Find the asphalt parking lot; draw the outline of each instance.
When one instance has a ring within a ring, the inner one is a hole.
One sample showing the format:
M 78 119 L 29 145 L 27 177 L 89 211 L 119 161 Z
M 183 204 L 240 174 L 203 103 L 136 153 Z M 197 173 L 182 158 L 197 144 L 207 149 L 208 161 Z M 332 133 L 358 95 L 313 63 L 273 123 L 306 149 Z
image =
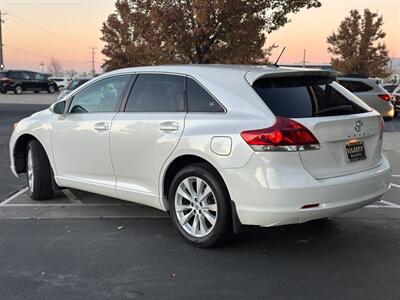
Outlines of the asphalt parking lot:
M 237 236 L 233 243 L 223 248 L 208 250 L 194 248 L 186 244 L 178 235 L 165 213 L 150 208 L 75 190 L 64 190 L 58 193 L 54 199 L 43 202 L 35 202 L 28 197 L 25 178 L 15 179 L 9 170 L 8 141 L 14 122 L 36 111 L 43 109 L 55 100 L 55 95 L 41 94 L 9 95 L 0 95 L 0 271 L 0 299 L 120 299 L 147 298 L 219 298 L 319 299 L 400 299 L 400 119 L 389 122 L 385 125 L 384 148 L 392 166 L 392 187 L 382 200 L 367 207 L 328 220 L 316 221 L 298 225 L 269 228 L 247 228 Z

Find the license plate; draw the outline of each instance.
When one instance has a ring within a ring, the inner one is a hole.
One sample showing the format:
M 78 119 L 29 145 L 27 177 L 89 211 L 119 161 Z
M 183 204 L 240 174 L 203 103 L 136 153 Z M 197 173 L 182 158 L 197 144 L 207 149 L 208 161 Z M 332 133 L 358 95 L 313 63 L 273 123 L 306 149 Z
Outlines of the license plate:
M 364 146 L 364 142 L 360 141 L 356 141 L 358 142 L 351 142 L 346 144 L 345 146 L 348 159 L 351 162 L 358 161 L 366 159 L 365 149 Z

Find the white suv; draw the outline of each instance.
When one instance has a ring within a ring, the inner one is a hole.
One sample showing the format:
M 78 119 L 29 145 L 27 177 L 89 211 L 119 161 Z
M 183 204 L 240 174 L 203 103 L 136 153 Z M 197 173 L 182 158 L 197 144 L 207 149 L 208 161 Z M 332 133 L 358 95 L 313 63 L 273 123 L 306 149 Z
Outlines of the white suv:
M 380 199 L 389 187 L 390 171 L 388 161 L 382 153 L 383 122 L 381 116 L 336 82 L 332 74 L 325 71 L 296 70 L 271 67 L 239 66 L 201 66 L 191 65 L 130 68 L 107 73 L 85 84 L 46 110 L 37 113 L 19 122 L 10 140 L 11 168 L 14 174 L 27 173 L 30 193 L 33 199 L 42 200 L 52 197 L 54 186 L 79 189 L 146 205 L 169 212 L 181 235 L 194 244 L 205 248 L 224 243 L 243 225 L 273 226 L 306 222 L 310 220 L 329 217 L 364 206 Z
M 377 80 L 360 76 L 344 76 L 342 77 L 338 77 L 338 82 L 349 90 L 371 107 L 378 111 L 384 118 L 386 120 L 390 120 L 394 117 L 395 113 L 392 96 L 377 82 Z

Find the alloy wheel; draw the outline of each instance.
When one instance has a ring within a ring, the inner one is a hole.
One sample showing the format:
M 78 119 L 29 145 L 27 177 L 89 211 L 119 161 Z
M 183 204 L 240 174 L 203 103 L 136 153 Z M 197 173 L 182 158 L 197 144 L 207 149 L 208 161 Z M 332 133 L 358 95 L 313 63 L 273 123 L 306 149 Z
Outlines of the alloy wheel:
M 179 223 L 186 232 L 191 236 L 199 238 L 207 236 L 214 229 L 218 215 L 218 208 L 215 196 L 212 190 L 206 181 L 198 177 L 188 177 L 181 181 L 175 193 L 175 212 Z
M 33 165 L 33 161 L 32 152 L 29 148 L 27 158 L 27 165 L 28 183 L 30 191 L 33 191 L 34 178 Z

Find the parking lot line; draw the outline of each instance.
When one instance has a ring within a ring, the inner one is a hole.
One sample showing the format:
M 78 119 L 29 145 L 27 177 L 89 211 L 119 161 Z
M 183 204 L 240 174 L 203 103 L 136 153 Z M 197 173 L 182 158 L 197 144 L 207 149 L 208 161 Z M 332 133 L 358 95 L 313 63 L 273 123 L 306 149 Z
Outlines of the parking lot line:
M 82 203 L 72 192 L 71 190 L 67 189 L 63 189 L 62 192 L 68 199 L 71 203 Z
M 19 191 L 2 202 L 1 201 L 0 206 L 4 206 L 9 202 L 13 200 L 19 196 L 27 191 L 28 191 L 28 187 L 25 187 L 25 188 Z
M 392 177 L 400 177 L 400 175 L 392 175 Z
M 392 183 L 391 182 L 391 186 L 393 186 L 397 188 L 400 188 L 400 185 Z
M 400 205 L 399 205 L 395 203 L 393 203 L 382 199 L 379 201 L 387 205 L 392 208 L 400 208 Z

